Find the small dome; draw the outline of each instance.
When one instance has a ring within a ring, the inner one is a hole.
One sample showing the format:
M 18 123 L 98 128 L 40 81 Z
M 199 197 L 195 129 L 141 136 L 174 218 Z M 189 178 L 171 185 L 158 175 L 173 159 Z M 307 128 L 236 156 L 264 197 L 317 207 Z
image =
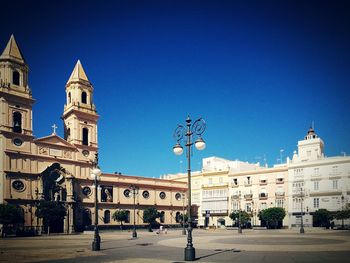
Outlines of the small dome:
M 305 135 L 305 140 L 314 139 L 318 137 L 315 132 L 313 127 L 310 127 L 308 131 L 306 137 Z

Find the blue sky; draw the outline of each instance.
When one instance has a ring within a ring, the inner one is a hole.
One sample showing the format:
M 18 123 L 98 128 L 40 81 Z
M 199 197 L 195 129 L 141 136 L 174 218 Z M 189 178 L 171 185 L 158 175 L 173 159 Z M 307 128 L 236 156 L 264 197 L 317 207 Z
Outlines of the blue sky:
M 185 156 L 179 157 L 172 154 L 172 148 L 175 143 L 172 134 L 178 123 L 184 123 L 188 113 L 194 119 L 203 116 L 208 126 L 203 136 L 208 146 L 203 152 L 194 151 L 192 164 L 194 170 L 200 169 L 201 158 L 212 156 L 256 162 L 265 156 L 269 165 L 276 163 L 281 148 L 285 150 L 284 157 L 293 155 L 298 140 L 303 139 L 313 120 L 317 134 L 325 141 L 326 156 L 340 155 L 341 151 L 350 154 L 350 77 L 350 1 L 156 1 L 6 1 L 1 4 L 0 31 L 0 45 L 2 50 L 13 32 L 30 68 L 30 84 L 36 103 L 34 107 L 34 133 L 36 137 L 48 136 L 52 131 L 51 126 L 55 123 L 59 126 L 58 133 L 63 137 L 63 124 L 60 118 L 65 100 L 65 84 L 77 60 L 80 59 L 87 74 L 95 89 L 94 102 L 100 115 L 99 130 L 100 163 L 103 171 L 154 177 L 164 174 L 185 171 Z

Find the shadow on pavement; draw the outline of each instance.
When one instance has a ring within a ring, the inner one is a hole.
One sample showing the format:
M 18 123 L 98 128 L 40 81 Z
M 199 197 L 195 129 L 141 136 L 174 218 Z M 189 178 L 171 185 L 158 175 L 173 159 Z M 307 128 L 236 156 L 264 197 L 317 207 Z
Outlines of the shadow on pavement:
M 206 255 L 199 257 L 196 258 L 196 260 L 200 260 L 200 259 L 209 257 L 215 255 L 227 252 L 240 252 L 240 250 L 232 249 L 226 249 L 224 250 L 218 249 L 214 251 L 218 251 L 217 252 Z

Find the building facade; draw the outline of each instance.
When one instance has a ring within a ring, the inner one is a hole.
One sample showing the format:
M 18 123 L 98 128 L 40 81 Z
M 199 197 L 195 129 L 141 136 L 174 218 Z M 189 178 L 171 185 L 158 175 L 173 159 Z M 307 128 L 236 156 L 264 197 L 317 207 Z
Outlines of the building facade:
M 196 216 L 199 226 L 204 227 L 212 226 L 219 227 L 231 226 L 234 222 L 229 216 L 233 211 L 243 210 L 251 214 L 251 224 L 257 226 L 262 224 L 258 217 L 259 211 L 271 207 L 284 207 L 287 211 L 288 186 L 288 171 L 286 165 L 280 165 L 270 168 L 256 164 L 252 164 L 247 162 L 224 160 L 226 159 L 215 157 L 211 157 L 202 159 L 202 171 L 192 173 L 192 203 L 199 206 Z M 168 174 L 161 178 L 185 182 L 187 179 L 187 174 Z M 287 216 L 281 224 L 285 226 L 289 225 Z
M 61 232 L 70 233 L 82 230 L 91 225 L 94 211 L 94 189 L 91 173 L 98 146 L 97 122 L 99 117 L 93 102 L 93 95 L 94 89 L 85 72 L 79 60 L 76 64 L 65 86 L 66 100 L 62 117 L 64 128 L 64 139 L 57 135 L 55 124 L 52 134 L 41 138 L 34 138 L 33 133 L 33 120 L 32 107 L 35 101 L 28 83 L 28 74 L 29 68 L 13 36 L 12 35 L 0 57 L 0 162 L 0 203 L 8 203 L 15 204 L 21 207 L 25 220 L 24 227 L 40 232 L 43 228 L 43 221 L 35 216 L 36 207 L 39 200 L 56 201 L 64 204 L 67 215 L 64 220 L 57 222 L 50 228 L 55 232 Z M 126 209 L 130 216 L 125 225 L 132 224 L 134 220 L 133 215 L 134 199 L 129 186 L 133 185 L 139 188 L 135 201 L 136 205 L 135 222 L 139 225 L 145 225 L 142 219 L 143 211 L 146 207 L 156 207 L 161 213 L 160 223 L 169 224 L 179 224 L 178 216 L 183 210 L 183 196 L 187 190 L 187 183 L 123 175 L 103 173 L 97 189 L 99 205 L 99 224 L 105 227 L 120 224 L 111 219 L 112 214 L 118 209 Z
M 321 138 L 318 137 L 313 128 L 310 128 L 307 133 L 304 139 L 298 142 L 298 152 L 294 151 L 293 158 L 288 163 L 289 191 L 291 194 L 289 200 L 289 223 L 290 227 L 299 226 L 301 222 L 301 216 L 303 216 L 303 222 L 305 226 L 313 226 L 313 216 L 314 212 L 321 208 L 334 212 L 344 209 L 350 202 L 350 157 L 346 156 L 329 157 L 325 157 L 324 152 L 324 144 Z M 350 224 L 349 219 L 345 223 Z M 337 220 L 335 224 L 341 224 Z
M 244 162 L 227 160 L 216 157 L 204 158 L 202 162 L 202 170 L 192 174 L 192 198 L 199 207 L 197 217 L 199 226 L 219 226 L 230 225 L 234 222 L 228 217 L 232 211 L 243 210 L 251 214 L 251 225 L 265 225 L 258 218 L 259 211 L 272 207 L 281 207 L 285 209 L 287 215 L 280 224 L 285 227 L 300 227 L 302 218 L 305 226 L 310 227 L 314 225 L 313 215 L 317 210 L 322 208 L 334 212 L 342 210 L 349 206 L 350 200 L 350 156 L 324 157 L 324 144 L 311 127 L 304 139 L 298 142 L 298 151 L 294 152 L 292 159 L 287 158 L 286 163 L 275 165 L 271 168 L 257 164 L 251 164 Z M 163 178 L 186 182 L 188 174 L 167 174 Z M 341 225 L 340 220 L 334 220 L 335 225 Z M 350 225 L 350 220 L 345 220 L 345 224 Z

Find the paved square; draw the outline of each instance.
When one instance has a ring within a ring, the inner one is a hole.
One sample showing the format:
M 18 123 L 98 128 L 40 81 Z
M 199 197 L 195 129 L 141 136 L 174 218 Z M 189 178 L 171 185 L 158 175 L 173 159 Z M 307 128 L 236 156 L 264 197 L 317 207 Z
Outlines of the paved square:
M 101 251 L 94 252 L 90 250 L 93 237 L 93 233 L 74 235 L 64 235 L 18 238 L 8 238 L 0 240 L 0 262 L 137 262 L 184 262 L 184 248 L 186 244 L 186 236 L 182 235 L 180 230 L 172 230 L 165 234 L 158 234 L 139 230 L 137 239 L 131 239 L 131 232 L 125 231 L 101 232 Z M 304 235 L 300 235 L 297 230 L 244 230 L 241 236 L 234 230 L 222 230 L 208 231 L 195 229 L 193 233 L 197 261 L 204 262 L 328 262 L 346 262 L 350 255 L 350 231 L 308 229 Z

